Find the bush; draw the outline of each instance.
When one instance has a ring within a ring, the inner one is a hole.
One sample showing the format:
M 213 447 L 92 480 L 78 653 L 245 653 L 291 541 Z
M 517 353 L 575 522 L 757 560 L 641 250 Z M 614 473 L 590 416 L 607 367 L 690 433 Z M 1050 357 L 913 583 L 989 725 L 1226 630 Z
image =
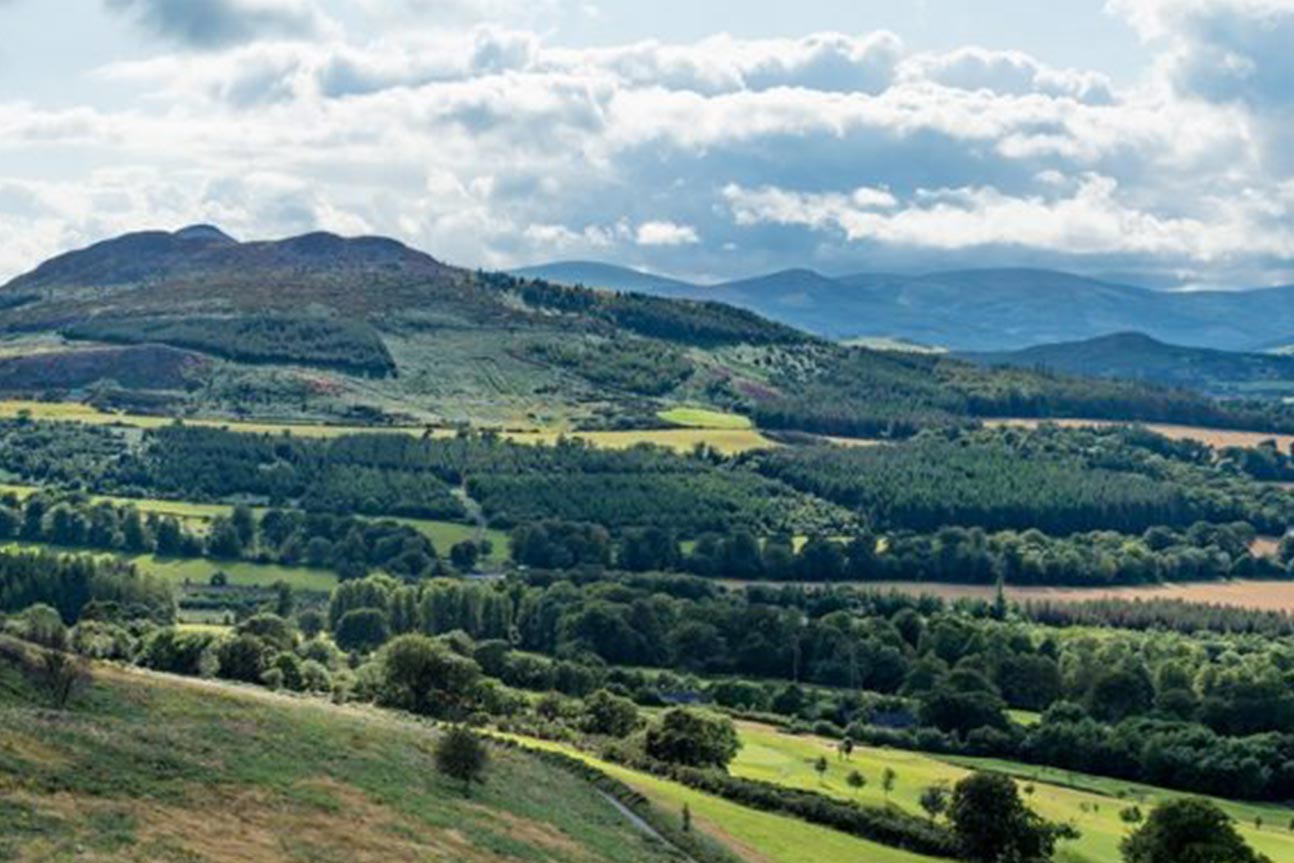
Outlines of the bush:
M 716 767 L 725 769 L 736 755 L 741 745 L 732 721 L 726 717 L 684 708 L 676 708 L 666 712 L 659 722 L 648 729 L 646 737 L 646 751 L 651 757 L 664 762 L 693 767 Z
M 432 716 L 461 716 L 468 712 L 474 688 L 480 677 L 480 668 L 473 660 L 457 655 L 433 639 L 420 635 L 405 635 L 395 639 L 385 646 L 379 656 L 378 699 L 382 704 Z
M 488 762 L 488 755 L 485 745 L 475 733 L 463 726 L 454 726 L 447 730 L 437 743 L 434 754 L 436 767 L 441 774 L 463 783 L 464 794 L 470 796 L 471 784 L 475 781 L 481 781 Z
M 334 632 L 334 640 L 342 649 L 363 653 L 369 652 L 385 644 L 390 637 L 390 624 L 387 616 L 382 610 L 371 608 L 360 608 L 345 613 L 341 617 Z

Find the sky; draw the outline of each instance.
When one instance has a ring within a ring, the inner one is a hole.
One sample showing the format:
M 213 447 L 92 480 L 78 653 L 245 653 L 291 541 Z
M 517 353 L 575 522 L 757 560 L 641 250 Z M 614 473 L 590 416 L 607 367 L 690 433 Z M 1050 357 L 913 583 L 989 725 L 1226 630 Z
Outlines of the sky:
M 24 271 L 50 255 L 127 231 L 214 223 L 240 239 L 274 238 L 316 230 L 393 236 L 454 264 L 499 269 L 562 259 L 602 260 L 703 282 L 798 267 L 834 274 L 995 266 L 1051 267 L 1156 285 L 1236 287 L 1294 282 L 1294 0 L 975 0 L 849 1 L 605 0 L 0 0 L 0 281 Z

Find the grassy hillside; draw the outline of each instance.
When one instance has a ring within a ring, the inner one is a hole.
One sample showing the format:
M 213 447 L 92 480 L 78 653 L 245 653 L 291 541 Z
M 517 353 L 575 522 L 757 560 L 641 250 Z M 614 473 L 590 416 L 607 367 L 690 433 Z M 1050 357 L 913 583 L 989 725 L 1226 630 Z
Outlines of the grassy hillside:
M 433 731 L 374 711 L 348 711 L 256 693 L 237 694 L 196 681 L 171 681 L 102 668 L 94 685 L 65 715 L 44 710 L 11 664 L 0 660 L 0 821 L 0 858 L 17 860 L 296 861 L 446 861 L 478 863 L 517 861 L 660 863 L 677 858 L 634 826 L 590 785 L 515 751 L 495 750 L 485 784 L 470 800 L 432 768 Z
M 1105 333 L 1134 299 L 1155 295 L 1049 273 L 969 273 L 892 284 L 888 278 L 836 280 L 796 270 L 683 297 L 651 278 L 633 287 L 670 297 L 560 286 L 547 281 L 455 268 L 392 240 L 313 234 L 278 241 L 236 242 L 211 228 L 126 235 L 54 258 L 0 289 L 0 395 L 48 396 L 135 414 L 258 421 L 269 426 L 321 420 L 330 424 L 414 428 L 459 425 L 548 432 L 624 433 L 665 430 L 679 406 L 741 414 L 765 429 L 859 436 L 905 436 L 922 427 L 964 424 L 982 416 L 1080 417 L 1211 424 L 1264 429 L 1283 418 L 1134 383 L 1078 380 L 1021 369 L 991 370 L 947 359 L 838 346 L 776 321 L 787 308 L 810 309 L 834 321 L 851 321 L 858 304 L 895 302 L 915 321 L 932 321 L 952 308 L 969 341 L 943 339 L 884 315 L 865 317 L 877 335 L 910 336 L 935 344 L 977 345 L 975 319 L 966 306 L 967 296 L 1000 313 L 1018 293 L 1047 297 L 1047 315 L 1061 302 L 1105 302 L 1085 323 Z M 988 328 L 1026 342 L 1059 335 L 1041 325 L 1038 309 L 1024 304 L 1009 326 Z M 717 444 L 730 452 L 750 447 L 750 436 Z M 690 446 L 697 439 L 682 433 L 673 445 Z
M 923 814 L 917 799 L 926 787 L 937 784 L 953 785 L 975 769 L 987 769 L 1015 776 L 1033 791 L 1025 791 L 1028 804 L 1049 820 L 1073 824 L 1083 833 L 1079 840 L 1062 844 L 1057 858 L 1062 863 L 1102 863 L 1118 859 L 1118 843 L 1132 828 L 1119 817 L 1122 810 L 1134 804 L 1146 812 L 1157 803 L 1178 795 L 1146 785 L 997 760 L 943 758 L 916 752 L 859 747 L 847 761 L 838 757 L 834 741 L 812 736 L 793 736 L 764 725 L 743 722 L 739 730 L 744 745 L 731 769 L 734 775 L 771 782 L 871 804 L 889 803 L 914 814 Z M 1254 847 L 1274 860 L 1294 859 L 1294 834 L 1288 830 L 1288 812 L 1280 806 L 1217 801 L 1237 822 L 1238 829 Z M 850 788 L 845 779 L 854 769 L 866 776 L 867 784 L 859 792 Z M 881 780 L 886 768 L 896 771 L 893 791 L 886 795 Z M 820 778 L 813 765 L 820 755 L 828 758 L 828 771 Z M 1263 828 L 1255 827 L 1255 817 L 1263 818 Z

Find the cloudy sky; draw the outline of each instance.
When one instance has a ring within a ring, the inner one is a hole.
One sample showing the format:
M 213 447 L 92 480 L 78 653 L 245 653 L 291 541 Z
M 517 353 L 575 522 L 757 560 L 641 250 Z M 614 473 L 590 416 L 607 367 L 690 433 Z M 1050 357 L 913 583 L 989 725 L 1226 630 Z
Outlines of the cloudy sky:
M 315 229 L 392 235 L 454 263 L 495 268 L 568 258 L 600 259 L 696 279 L 719 279 L 802 265 L 830 273 L 993 265 L 1053 266 L 1097 274 L 1230 286 L 1294 281 L 1294 0 L 969 0 L 737 2 L 722 0 L 61 0 L 0 0 L 0 280 L 57 251 L 128 230 L 212 221 L 241 238 L 276 237 Z

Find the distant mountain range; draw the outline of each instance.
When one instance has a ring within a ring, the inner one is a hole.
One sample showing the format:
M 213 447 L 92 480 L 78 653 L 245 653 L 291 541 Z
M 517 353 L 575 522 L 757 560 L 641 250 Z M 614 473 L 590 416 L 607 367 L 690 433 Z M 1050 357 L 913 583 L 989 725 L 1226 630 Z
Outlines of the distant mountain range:
M 1118 333 L 1088 340 L 1036 346 L 1017 351 L 1001 352 L 962 353 L 959 357 L 990 366 L 1008 366 L 1086 376 L 1140 380 L 1176 387 L 1183 387 L 1219 395 L 1284 396 L 1294 394 L 1294 356 L 1224 351 L 1167 344 L 1141 333 Z
M 1098 280 L 1056 271 L 1024 269 L 965 270 L 916 275 L 868 273 L 832 278 L 804 268 L 715 285 L 699 285 L 606 264 L 586 262 L 560 262 L 515 270 L 515 274 L 560 283 L 653 293 L 666 296 L 720 300 L 829 338 L 888 337 L 965 351 L 1014 350 L 1045 343 L 1077 341 L 1120 332 L 1141 332 L 1166 342 L 1226 350 L 1257 351 L 1294 342 L 1294 286 L 1234 291 L 1167 292 Z

